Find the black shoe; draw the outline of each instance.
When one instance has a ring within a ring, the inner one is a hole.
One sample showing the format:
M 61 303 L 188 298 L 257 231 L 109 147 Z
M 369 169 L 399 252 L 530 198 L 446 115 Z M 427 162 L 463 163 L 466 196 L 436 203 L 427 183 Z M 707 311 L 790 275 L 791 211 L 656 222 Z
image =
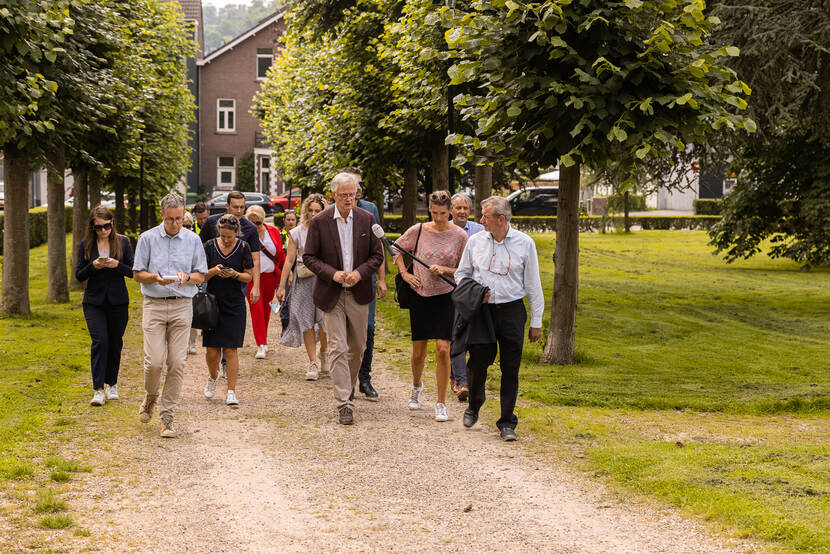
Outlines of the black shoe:
M 359 391 L 365 395 L 366 400 L 373 401 L 378 401 L 378 393 L 373 387 L 370 381 L 369 381 L 359 383 Z
M 478 413 L 469 408 L 464 411 L 463 418 L 463 423 L 464 427 L 469 428 L 473 426 L 477 422 L 478 418 Z
M 500 434 L 502 441 L 508 442 L 517 441 L 518 437 L 514 429 L 508 427 L 500 428 Z

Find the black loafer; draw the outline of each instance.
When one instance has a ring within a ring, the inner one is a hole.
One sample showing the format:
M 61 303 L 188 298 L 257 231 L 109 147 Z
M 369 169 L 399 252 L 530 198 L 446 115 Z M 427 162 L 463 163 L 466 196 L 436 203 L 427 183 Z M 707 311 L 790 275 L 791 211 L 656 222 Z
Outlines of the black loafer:
M 469 407 L 464 411 L 463 418 L 463 423 L 464 427 L 469 428 L 473 426 L 477 422 L 478 418 L 478 413 L 473 411 Z
M 500 436 L 503 441 L 508 442 L 517 441 L 518 437 L 514 429 L 505 427 L 500 430 Z
M 373 401 L 378 401 L 378 393 L 373 387 L 370 381 L 366 381 L 359 384 L 359 391 L 365 395 L 366 400 Z

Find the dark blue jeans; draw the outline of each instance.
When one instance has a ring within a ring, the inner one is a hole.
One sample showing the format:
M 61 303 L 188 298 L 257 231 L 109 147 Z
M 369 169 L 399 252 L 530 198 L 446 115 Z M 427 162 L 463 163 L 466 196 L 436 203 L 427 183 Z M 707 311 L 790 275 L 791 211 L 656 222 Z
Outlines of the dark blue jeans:
M 376 275 L 373 275 L 373 298 L 369 306 L 368 324 L 367 333 L 367 340 L 361 365 L 358 375 L 359 382 L 363 384 L 371 381 L 371 373 L 373 357 L 373 352 L 375 329 L 375 319 L 376 299 L 377 279 Z

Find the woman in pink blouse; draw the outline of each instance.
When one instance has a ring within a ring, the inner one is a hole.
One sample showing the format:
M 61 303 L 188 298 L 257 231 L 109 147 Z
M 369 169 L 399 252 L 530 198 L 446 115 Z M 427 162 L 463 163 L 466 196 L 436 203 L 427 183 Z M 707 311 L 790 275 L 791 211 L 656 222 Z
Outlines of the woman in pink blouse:
M 429 210 L 433 221 L 412 226 L 396 241 L 402 248 L 414 253 L 418 258 L 430 265 L 428 269 L 416 262 L 410 274 L 400 253 L 394 259 L 404 280 L 410 285 L 415 293 L 410 309 L 410 319 L 412 342 L 411 365 L 413 377 L 409 406 L 413 410 L 419 410 L 423 388 L 422 377 L 429 339 L 435 339 L 437 398 L 435 417 L 437 421 L 447 421 L 448 417 L 445 403 L 450 371 L 450 347 L 454 310 L 451 298 L 452 286 L 438 276 L 444 275 L 452 279 L 459 262 L 467 240 L 466 232 L 449 221 L 451 198 L 447 191 L 436 191 L 429 196 Z

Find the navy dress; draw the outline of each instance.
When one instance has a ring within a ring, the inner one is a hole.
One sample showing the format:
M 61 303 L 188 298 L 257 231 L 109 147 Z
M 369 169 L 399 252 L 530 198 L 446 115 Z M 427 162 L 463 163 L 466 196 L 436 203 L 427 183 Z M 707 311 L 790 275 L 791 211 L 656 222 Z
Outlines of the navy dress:
M 207 282 L 207 292 L 214 294 L 217 298 L 219 310 L 219 322 L 216 329 L 212 331 L 203 330 L 203 346 L 218 348 L 239 348 L 243 347 L 247 316 L 247 310 L 244 290 L 241 286 L 241 282 L 232 278 L 226 278 L 216 275 Z M 205 245 L 208 269 L 220 264 L 241 273 L 246 269 L 253 269 L 253 261 L 250 248 L 245 241 L 238 239 L 234 247 L 228 255 L 222 254 L 217 243 L 217 239 L 211 239 Z

